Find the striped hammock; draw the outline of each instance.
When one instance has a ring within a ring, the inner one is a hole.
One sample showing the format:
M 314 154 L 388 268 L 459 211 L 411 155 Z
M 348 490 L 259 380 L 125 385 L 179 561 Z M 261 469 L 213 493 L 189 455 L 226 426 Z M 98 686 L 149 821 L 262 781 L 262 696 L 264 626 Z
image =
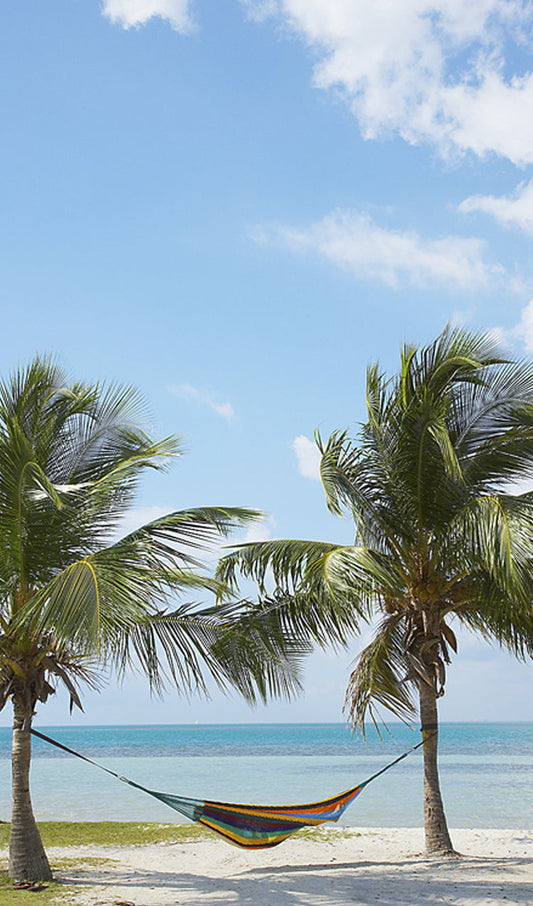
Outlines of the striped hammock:
M 305 826 L 319 825 L 327 821 L 337 821 L 346 809 L 369 781 L 329 799 L 314 803 L 294 805 L 251 805 L 185 798 L 166 793 L 156 792 L 145 788 L 131 781 L 126 781 L 131 785 L 148 793 L 192 820 L 209 828 L 232 844 L 247 849 L 256 849 L 272 847 L 282 842 L 293 833 Z
M 337 822 L 345 810 L 368 784 L 421 746 L 423 741 L 408 750 L 362 783 L 331 798 L 312 803 L 289 805 L 254 805 L 194 799 L 152 790 L 121 776 L 62 744 L 32 729 L 33 735 L 105 771 L 123 782 L 152 796 L 194 821 L 206 826 L 232 844 L 247 849 L 259 849 L 272 847 L 279 844 L 302 827 L 319 825 L 327 821 Z

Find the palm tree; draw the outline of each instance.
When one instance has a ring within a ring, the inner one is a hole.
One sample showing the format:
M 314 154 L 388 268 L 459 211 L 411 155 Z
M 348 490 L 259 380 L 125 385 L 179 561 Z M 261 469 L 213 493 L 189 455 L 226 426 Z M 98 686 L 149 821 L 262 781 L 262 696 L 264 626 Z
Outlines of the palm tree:
M 274 694 L 289 694 L 298 688 L 298 647 L 281 640 L 276 614 L 251 612 L 248 604 L 227 598 L 222 606 L 175 601 L 176 595 L 198 592 L 225 594 L 221 583 L 198 571 L 201 564 L 191 555 L 238 526 L 257 518 L 256 512 L 244 509 L 207 507 L 174 512 L 118 539 L 122 519 L 133 499 L 138 480 L 146 469 L 162 469 L 181 449 L 176 436 L 154 442 L 137 424 L 143 416 L 142 400 L 134 390 L 118 386 L 86 385 L 69 381 L 52 360 L 38 358 L 0 385 L 0 709 L 10 700 L 13 706 L 13 805 L 9 863 L 10 878 L 49 880 L 51 872 L 33 815 L 29 786 L 32 720 L 37 706 L 46 702 L 58 683 L 67 688 L 71 706 L 81 707 L 79 683 L 97 687 L 101 676 L 115 670 L 122 678 L 130 666 L 142 670 L 152 690 L 160 693 L 168 679 L 179 691 L 206 690 L 205 672 L 223 688 L 236 687 L 250 702 Z
M 490 337 L 450 328 L 426 348 L 404 347 L 399 374 L 389 379 L 374 365 L 367 375 L 367 420 L 354 441 L 345 433 L 334 432 L 325 444 L 316 436 L 321 453 L 321 475 L 329 509 L 335 514 L 349 513 L 355 524 L 355 544 L 347 546 L 309 541 L 273 541 L 242 546 L 220 561 L 218 578 L 236 585 L 239 572 L 258 581 L 261 599 L 284 614 L 286 625 L 324 645 L 329 640 L 343 644 L 367 622 L 375 622 L 375 638 L 360 652 L 348 684 L 345 707 L 352 726 L 362 728 L 368 715 L 376 722 L 379 705 L 405 720 L 420 715 L 424 741 L 424 824 L 428 852 L 453 852 L 439 786 L 437 699 L 445 693 L 445 668 L 458 648 L 451 621 L 499 643 L 521 658 L 533 652 L 533 493 L 511 494 L 510 485 L 533 475 L 533 369 L 530 363 L 501 358 Z M 268 576 L 273 576 L 277 591 L 268 598 Z

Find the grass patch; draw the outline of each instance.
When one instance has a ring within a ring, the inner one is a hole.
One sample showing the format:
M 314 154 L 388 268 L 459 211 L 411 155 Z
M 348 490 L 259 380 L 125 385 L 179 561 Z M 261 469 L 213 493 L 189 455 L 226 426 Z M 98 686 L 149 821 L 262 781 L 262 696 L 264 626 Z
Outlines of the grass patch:
M 31 892 L 23 890 L 17 890 L 13 889 L 13 882 L 8 878 L 7 871 L 0 871 L 0 906 L 30 906 L 31 903 L 36 903 L 42 906 L 61 906 L 65 904 L 74 902 L 72 898 L 75 892 L 73 888 L 69 888 L 58 883 L 49 882 L 45 890 L 35 892 Z
M 120 864 L 120 860 L 104 857 L 88 856 L 84 854 L 83 855 L 75 856 L 68 858 L 53 859 L 53 863 L 52 867 L 54 874 L 66 872 L 73 870 L 85 869 L 89 867 L 98 868 L 107 868 L 116 866 Z
M 60 821 L 56 822 L 37 822 L 45 848 L 55 847 L 91 845 L 112 846 L 176 843 L 192 841 L 207 838 L 209 832 L 199 827 L 185 825 L 150 823 L 120 822 L 71 822 Z M 7 847 L 9 839 L 9 824 L 0 824 L 0 847 Z
M 354 832 L 350 829 L 341 827 L 335 828 L 304 827 L 293 835 L 293 839 L 305 839 L 317 842 L 324 842 L 333 843 L 337 840 L 364 836 L 359 832 Z

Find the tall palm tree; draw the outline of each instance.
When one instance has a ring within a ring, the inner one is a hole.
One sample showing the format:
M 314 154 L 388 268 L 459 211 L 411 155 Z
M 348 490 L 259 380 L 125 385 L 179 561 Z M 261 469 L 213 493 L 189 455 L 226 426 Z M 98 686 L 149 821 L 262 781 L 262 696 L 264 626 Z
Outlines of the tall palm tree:
M 118 386 L 86 385 L 69 381 L 52 360 L 38 358 L 0 385 L 0 709 L 13 702 L 13 805 L 9 863 L 11 878 L 50 879 L 51 872 L 33 815 L 29 786 L 32 722 L 37 705 L 44 704 L 60 683 L 69 691 L 71 707 L 81 707 L 79 683 L 97 687 L 101 674 L 114 670 L 123 677 L 129 666 L 142 670 L 153 690 L 160 692 L 168 679 L 179 690 L 206 690 L 204 674 L 210 675 L 222 688 L 235 687 L 250 701 L 273 694 L 289 694 L 298 688 L 298 646 L 281 640 L 276 614 L 251 612 L 247 603 L 225 598 L 223 605 L 179 603 L 175 596 L 199 592 L 225 594 L 221 583 L 198 571 L 201 565 L 192 554 L 258 515 L 246 509 L 207 507 L 174 512 L 118 539 L 122 519 L 133 499 L 138 480 L 146 469 L 162 469 L 181 450 L 176 436 L 154 442 L 138 425 L 143 415 L 142 400 L 134 390 Z
M 345 708 L 354 726 L 363 727 L 367 715 L 376 720 L 379 705 L 405 720 L 419 712 L 424 738 L 424 817 L 427 851 L 451 853 L 452 849 L 439 786 L 437 699 L 445 693 L 445 667 L 458 647 L 451 620 L 523 657 L 533 652 L 533 493 L 511 494 L 510 485 L 533 475 L 533 368 L 531 363 L 501 358 L 490 337 L 449 328 L 426 348 L 404 347 L 399 374 L 389 379 L 374 365 L 367 375 L 367 418 L 354 441 L 345 433 L 334 432 L 326 444 L 316 437 L 321 453 L 321 475 L 329 509 L 335 514 L 349 513 L 355 524 L 355 544 L 347 546 L 307 541 L 273 541 L 242 546 L 220 561 L 219 578 L 236 584 L 239 572 L 258 581 L 263 603 L 267 598 L 268 577 L 273 575 L 276 589 L 269 603 L 283 613 L 286 624 L 323 645 L 330 639 L 344 644 L 366 621 L 376 623 L 374 640 L 360 652 L 348 685 Z

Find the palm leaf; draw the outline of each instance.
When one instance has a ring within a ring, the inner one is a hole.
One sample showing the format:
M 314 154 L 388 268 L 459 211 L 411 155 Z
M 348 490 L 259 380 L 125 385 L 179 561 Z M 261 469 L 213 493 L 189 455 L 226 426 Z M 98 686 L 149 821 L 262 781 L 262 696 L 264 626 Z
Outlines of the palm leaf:
M 406 667 L 402 618 L 396 615 L 383 620 L 378 629 L 372 642 L 362 650 L 357 659 L 355 668 L 351 674 L 347 689 L 344 709 L 348 719 L 354 727 L 359 728 L 364 732 L 365 724 L 368 715 L 377 728 L 381 718 L 378 706 L 382 707 L 402 720 L 409 720 L 416 712 L 413 696 L 414 684 L 408 682 L 405 677 Z

